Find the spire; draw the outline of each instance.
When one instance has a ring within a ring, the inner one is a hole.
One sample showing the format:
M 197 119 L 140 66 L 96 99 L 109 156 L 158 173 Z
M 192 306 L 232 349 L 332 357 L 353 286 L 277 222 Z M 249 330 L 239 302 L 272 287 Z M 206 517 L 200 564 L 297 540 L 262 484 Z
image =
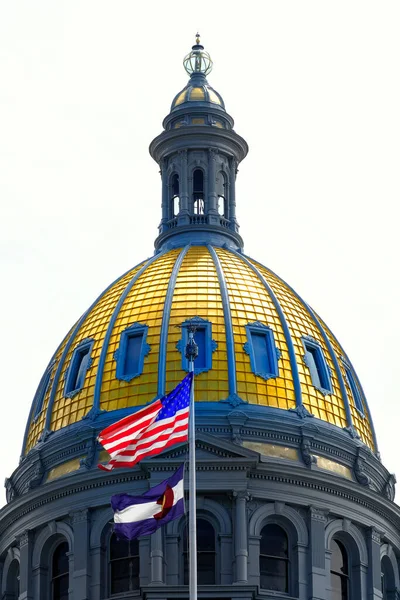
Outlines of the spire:
M 209 84 L 205 76 L 211 72 L 213 64 L 210 55 L 204 48 L 197 33 L 195 44 L 183 60 L 184 67 L 190 78 L 185 88 L 174 97 L 170 113 L 163 121 L 164 131 L 150 143 L 150 154 L 159 165 L 162 178 L 162 211 L 159 235 L 155 242 L 156 251 L 166 247 L 177 247 L 189 243 L 210 243 L 242 251 L 243 245 L 236 217 L 235 182 L 238 165 L 248 152 L 248 146 L 244 139 L 233 131 L 234 120 L 226 111 L 222 97 Z

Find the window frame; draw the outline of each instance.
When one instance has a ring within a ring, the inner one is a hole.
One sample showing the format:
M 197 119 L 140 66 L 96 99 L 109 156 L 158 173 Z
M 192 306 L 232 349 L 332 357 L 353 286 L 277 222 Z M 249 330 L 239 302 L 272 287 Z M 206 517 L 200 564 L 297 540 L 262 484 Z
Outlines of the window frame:
M 43 408 L 43 404 L 47 393 L 52 383 L 52 373 L 55 365 L 55 361 L 52 361 L 48 367 L 43 375 L 36 392 L 34 399 L 34 409 L 33 422 L 37 421 Z
M 276 522 L 273 520 L 269 520 L 263 524 L 260 530 L 260 539 L 259 562 L 259 575 L 260 579 L 259 583 L 260 589 L 277 594 L 282 594 L 289 595 L 291 592 L 291 561 L 290 538 L 289 532 L 283 527 L 281 523 Z M 273 590 L 267 587 L 262 587 L 261 582 L 261 557 L 263 556 L 277 560 L 284 561 L 286 566 L 286 591 Z M 280 528 L 286 536 L 287 544 L 287 558 L 280 557 L 273 555 L 269 555 L 261 554 L 261 543 L 262 533 L 265 528 L 271 526 L 275 526 Z
M 257 376 L 266 380 L 279 377 L 279 370 L 278 361 L 281 355 L 281 353 L 275 343 L 274 334 L 273 330 L 268 326 L 258 321 L 245 325 L 247 341 L 243 346 L 245 353 L 249 355 L 251 368 L 252 372 Z M 253 342 L 253 334 L 265 336 L 266 348 L 271 372 L 264 372 L 257 370 L 257 359 Z
M 110 598 L 124 596 L 129 593 L 135 592 L 140 590 L 140 541 L 137 539 L 131 540 L 127 540 L 129 544 L 129 555 L 122 558 L 112 559 L 111 556 L 111 545 L 113 537 L 115 534 L 111 531 L 108 538 L 107 553 L 107 587 Z M 138 562 L 138 587 L 130 590 L 124 590 L 126 591 L 112 593 L 112 562 L 115 562 L 119 560 L 128 560 L 130 559 L 136 559 Z M 135 542 L 137 545 L 137 554 L 130 554 L 131 549 L 130 544 Z
M 347 548 L 343 542 L 335 537 L 332 537 L 330 544 L 331 559 L 330 570 L 330 586 L 332 589 L 332 574 L 336 575 L 340 579 L 341 585 L 344 580 L 346 583 L 347 591 L 345 600 L 350 600 L 351 596 L 351 569 L 351 562 L 349 552 Z M 332 543 L 335 542 L 342 554 L 343 562 L 347 562 L 347 573 L 342 573 L 338 571 L 333 570 L 332 565 L 332 554 L 333 556 Z M 342 600 L 344 600 L 343 595 L 342 596 Z M 345 554 L 343 555 L 343 550 Z
M 362 418 L 365 418 L 365 413 L 362 393 L 357 381 L 354 371 L 348 361 L 342 356 L 341 359 L 344 368 L 345 374 L 346 379 L 351 392 L 355 407 L 358 412 Z
M 69 556 L 70 550 L 68 541 L 64 539 L 60 539 L 57 543 L 52 550 L 51 555 L 51 560 L 50 583 L 50 594 L 51 600 L 55 600 L 54 587 L 54 581 L 61 578 L 66 576 L 68 579 L 68 587 L 70 584 L 70 569 Z M 57 575 L 54 575 L 54 562 L 55 554 L 59 547 L 64 544 L 68 545 L 67 546 L 66 556 L 68 564 L 68 569 L 67 571 Z
M 65 373 L 64 397 L 68 398 L 72 398 L 82 390 L 84 386 L 87 373 L 93 363 L 93 359 L 91 355 L 94 343 L 94 339 L 88 338 L 81 341 L 74 349 L 68 366 Z M 78 360 L 78 356 L 84 352 L 85 351 L 84 355 L 88 354 L 88 361 L 84 378 L 81 386 L 71 389 L 74 378 L 76 385 L 76 380 L 79 370 L 80 362 L 77 370 L 76 365 Z
M 196 359 L 194 362 L 194 371 L 195 375 L 205 372 L 207 372 L 212 369 L 212 356 L 218 346 L 217 342 L 212 339 L 212 324 L 211 322 L 200 317 L 196 316 L 181 323 L 180 328 L 181 326 L 182 336 L 176 346 L 177 350 L 181 353 L 182 359 L 182 370 L 188 372 L 189 372 L 189 361 L 185 355 L 185 349 L 189 339 L 188 328 L 189 325 L 195 325 L 199 329 L 205 329 L 205 367 L 196 367 Z M 194 338 L 196 338 L 196 333 L 194 333 Z
M 197 558 L 200 553 L 204 553 L 213 554 L 214 558 L 214 583 L 210 584 L 198 583 L 198 585 L 219 585 L 219 558 L 220 554 L 219 549 L 219 539 L 216 527 L 214 521 L 202 514 L 196 515 L 196 528 L 197 530 L 198 521 L 206 521 L 212 528 L 214 532 L 214 551 L 200 550 L 197 546 Z M 180 570 L 181 576 L 181 585 L 188 585 L 185 581 L 185 563 L 187 564 L 189 573 L 189 560 L 190 562 L 189 551 L 184 546 L 184 542 L 185 530 L 188 530 L 189 526 L 189 517 L 188 514 L 186 518 L 182 519 L 183 523 L 180 536 L 181 542 L 181 566 Z
M 328 365 L 320 343 L 310 336 L 303 336 L 301 339 L 305 353 L 303 357 L 303 361 L 308 368 L 313 386 L 325 395 L 329 395 L 333 393 L 331 371 Z M 318 385 L 313 376 L 312 370 L 310 367 L 307 354 L 308 352 L 314 355 L 312 351 L 316 352 L 319 366 L 315 360 L 316 367 L 320 381 L 320 385 Z M 321 374 L 323 381 L 321 382 Z
M 129 382 L 142 374 L 144 366 L 144 359 L 150 353 L 151 348 L 147 341 L 148 325 L 136 322 L 127 327 L 121 334 L 119 346 L 114 353 L 114 359 L 116 362 L 116 378 L 123 381 Z M 130 337 L 138 337 L 142 337 L 137 371 L 132 373 L 125 373 L 125 362 L 128 345 L 128 341 Z

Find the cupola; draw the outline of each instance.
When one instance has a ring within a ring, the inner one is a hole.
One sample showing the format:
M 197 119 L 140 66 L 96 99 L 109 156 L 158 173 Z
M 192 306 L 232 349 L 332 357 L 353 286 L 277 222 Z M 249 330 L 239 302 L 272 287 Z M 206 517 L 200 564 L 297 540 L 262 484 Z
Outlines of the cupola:
M 174 97 L 170 113 L 163 121 L 164 131 L 151 142 L 150 154 L 159 165 L 162 179 L 162 212 L 158 238 L 155 243 L 156 252 L 163 248 L 171 248 L 187 243 L 215 243 L 240 251 L 244 248 L 236 216 L 235 184 L 238 164 L 248 154 L 247 142 L 233 130 L 234 121 L 226 111 L 222 97 L 209 84 L 206 77 L 212 70 L 212 60 L 204 48 L 197 33 L 196 43 L 184 60 L 184 67 L 190 78 L 187 86 Z

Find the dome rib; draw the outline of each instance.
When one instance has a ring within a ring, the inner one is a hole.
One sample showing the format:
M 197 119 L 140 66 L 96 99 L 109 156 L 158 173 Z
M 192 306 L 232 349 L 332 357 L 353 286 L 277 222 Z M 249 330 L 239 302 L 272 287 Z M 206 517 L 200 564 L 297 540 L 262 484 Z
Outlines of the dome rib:
M 353 421 L 350 408 L 349 400 L 342 373 L 335 353 L 331 343 L 325 331 L 321 325 L 316 315 L 310 306 L 299 297 L 297 293 L 292 290 L 293 292 L 303 304 L 306 308 L 316 324 L 325 342 L 336 370 L 338 379 L 346 414 L 348 428 L 351 435 L 355 432 Z M 360 436 L 356 433 L 358 437 Z
M 286 342 L 290 359 L 292 373 L 295 392 L 296 403 L 296 407 L 303 406 L 301 386 L 294 347 L 286 319 L 281 306 L 274 292 L 260 271 L 244 256 L 233 250 L 231 252 L 244 261 L 246 265 L 255 273 L 262 283 L 267 291 L 276 309 L 280 319 Z
M 159 366 L 158 369 L 158 396 L 165 396 L 166 380 L 166 358 L 168 333 L 171 310 L 172 303 L 177 277 L 183 261 L 190 247 L 190 243 L 182 249 L 176 260 L 170 278 L 166 295 L 160 334 Z
M 230 304 L 229 296 L 225 278 L 219 258 L 215 250 L 211 245 L 207 245 L 208 250 L 213 260 L 217 273 L 220 288 L 223 307 L 226 336 L 227 357 L 228 363 L 228 373 L 229 395 L 230 397 L 237 394 L 236 368 L 235 351 L 234 340 Z
M 135 283 L 148 267 L 163 254 L 153 256 L 145 262 L 145 263 L 133 277 L 126 287 L 113 311 L 106 333 L 103 343 L 99 361 L 94 392 L 93 403 L 92 408 L 86 416 L 88 418 L 93 415 L 94 417 L 100 410 L 100 398 L 104 367 L 108 350 L 109 342 L 117 319 L 120 311 L 125 300 Z
M 54 378 L 46 411 L 46 417 L 44 426 L 40 437 L 46 437 L 47 434 L 51 432 L 50 427 L 54 402 L 57 392 L 60 376 L 67 356 L 72 344 L 80 330 L 81 326 L 87 317 L 105 295 L 115 284 L 129 273 L 133 269 L 129 269 L 121 276 L 116 279 L 103 291 L 83 314 L 77 322 L 73 329 L 69 339 L 68 340 L 58 363 Z M 25 446 L 27 435 L 25 435 L 23 445 L 23 453 L 25 450 Z M 31 426 L 29 420 L 28 423 L 27 432 Z M 58 349 L 57 350 L 53 358 L 57 355 Z
M 348 356 L 343 349 L 331 330 L 321 318 L 315 311 L 313 311 L 316 319 L 320 322 L 321 326 L 327 330 L 334 340 L 336 340 L 339 347 L 343 355 L 350 367 L 359 389 L 361 391 L 363 403 L 367 414 L 369 426 L 371 432 L 375 450 L 378 454 L 379 453 L 377 439 L 375 429 L 370 410 L 368 404 L 367 399 L 362 386 L 359 378 L 356 371 L 353 366 Z M 348 399 L 348 393 L 347 396 Z

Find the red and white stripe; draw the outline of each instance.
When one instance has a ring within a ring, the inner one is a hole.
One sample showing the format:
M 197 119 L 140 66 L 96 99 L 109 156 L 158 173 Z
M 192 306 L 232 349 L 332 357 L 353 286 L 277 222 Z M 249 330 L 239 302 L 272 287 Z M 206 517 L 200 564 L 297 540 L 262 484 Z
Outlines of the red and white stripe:
M 174 444 L 187 441 L 188 435 L 189 406 L 177 411 L 175 415 L 155 422 L 158 413 L 163 407 L 162 402 L 158 400 L 140 411 L 121 420 L 102 431 L 99 436 L 99 441 L 110 454 L 111 459 L 107 465 L 97 465 L 104 470 L 110 470 L 120 467 L 132 467 L 145 457 L 157 454 Z

